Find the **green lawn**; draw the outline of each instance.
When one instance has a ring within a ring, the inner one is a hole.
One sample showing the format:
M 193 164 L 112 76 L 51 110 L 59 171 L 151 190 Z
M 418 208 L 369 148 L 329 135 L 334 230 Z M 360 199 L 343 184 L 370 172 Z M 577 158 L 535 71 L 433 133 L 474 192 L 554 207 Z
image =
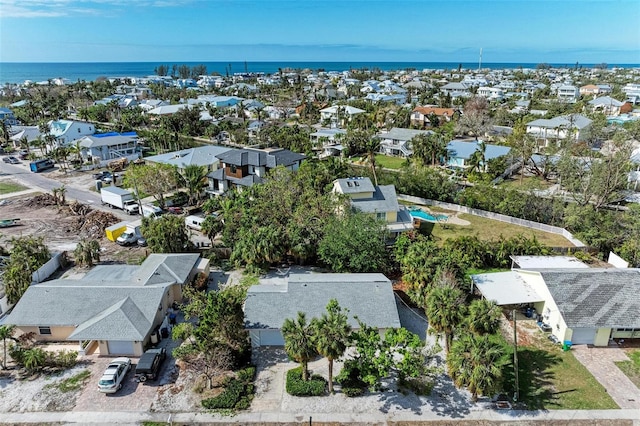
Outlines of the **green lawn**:
M 574 356 L 571 351 L 563 352 L 559 346 L 551 344 L 545 337 L 540 336 L 532 345 L 520 346 L 518 350 L 520 401 L 526 404 L 528 409 L 581 409 L 615 409 L 619 408 L 603 387 Z M 505 389 L 514 389 L 513 367 L 511 363 L 505 371 Z
M 518 235 L 523 235 L 527 237 L 535 235 L 539 242 L 547 246 L 554 247 L 574 247 L 570 242 L 560 235 L 535 230 L 516 225 L 467 214 L 459 214 L 459 218 L 470 222 L 471 224 L 467 226 L 448 224 L 438 224 L 433 227 L 432 235 L 437 239 L 444 240 L 450 238 L 456 238 L 462 236 L 477 236 L 483 240 L 497 240 L 501 235 L 507 238 L 514 237 Z
M 631 360 L 629 361 L 624 361 L 616 362 L 616 364 L 625 375 L 640 389 L 640 350 L 636 349 L 627 352 L 627 354 Z
M 0 182 L 0 195 L 5 194 L 21 191 L 28 189 L 28 188 L 24 186 L 14 182 L 8 181 L 3 181 L 5 182 Z
M 401 157 L 385 156 L 387 155 L 377 154 L 375 158 L 376 158 L 376 165 L 382 167 L 382 168 L 398 170 L 405 164 L 407 160 Z

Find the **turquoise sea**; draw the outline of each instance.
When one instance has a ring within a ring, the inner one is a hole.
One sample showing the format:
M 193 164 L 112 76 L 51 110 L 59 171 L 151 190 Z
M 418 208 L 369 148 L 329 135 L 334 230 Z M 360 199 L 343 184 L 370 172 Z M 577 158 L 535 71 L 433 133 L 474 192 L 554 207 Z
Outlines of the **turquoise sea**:
M 383 70 L 421 69 L 456 69 L 460 67 L 467 69 L 478 69 L 478 63 L 438 62 L 176 62 L 169 61 L 165 62 L 122 62 L 100 63 L 0 63 L 0 84 L 11 83 L 22 83 L 26 80 L 37 82 L 45 81 L 55 78 L 65 78 L 74 82 L 79 80 L 92 81 L 100 77 L 142 77 L 154 74 L 154 69 L 160 65 L 185 65 L 192 67 L 200 64 L 205 65 L 208 74 L 217 73 L 221 75 L 249 72 L 275 73 L 282 69 L 306 69 L 332 71 L 342 71 L 351 69 L 376 68 Z M 493 69 L 516 68 L 535 68 L 537 63 L 483 63 L 481 67 Z M 627 68 L 640 67 L 640 64 L 609 64 L 609 67 L 622 67 Z M 550 64 L 554 67 L 575 67 L 575 64 Z M 579 66 L 590 68 L 595 64 L 579 64 Z

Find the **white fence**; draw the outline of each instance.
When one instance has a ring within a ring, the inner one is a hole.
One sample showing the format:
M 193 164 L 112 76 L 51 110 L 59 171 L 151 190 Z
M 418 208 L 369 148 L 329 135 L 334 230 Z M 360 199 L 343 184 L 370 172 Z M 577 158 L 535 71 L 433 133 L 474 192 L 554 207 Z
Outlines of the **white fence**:
M 32 285 L 40 283 L 44 281 L 52 275 L 56 271 L 61 267 L 61 264 L 63 253 L 61 252 L 52 255 L 51 259 L 43 265 L 37 270 L 32 274 Z
M 460 205 L 433 200 L 402 194 L 398 194 L 398 199 L 416 204 L 429 205 L 439 207 L 445 209 L 487 218 L 545 232 L 561 235 L 577 247 L 586 247 L 585 244 L 573 236 L 570 232 L 563 228 L 500 214 L 472 208 Z

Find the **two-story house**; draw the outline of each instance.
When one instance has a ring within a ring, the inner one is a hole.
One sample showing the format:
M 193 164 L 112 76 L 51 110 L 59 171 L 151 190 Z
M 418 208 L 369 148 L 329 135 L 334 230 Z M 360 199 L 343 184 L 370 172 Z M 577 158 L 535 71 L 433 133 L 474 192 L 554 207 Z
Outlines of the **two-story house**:
M 394 239 L 400 234 L 413 228 L 413 220 L 408 210 L 403 206 L 398 203 L 396 192 L 394 185 L 374 186 L 370 179 L 366 177 L 353 177 L 349 178 L 338 179 L 333 182 L 333 192 L 337 194 L 344 194 L 350 198 L 351 207 L 356 210 L 365 213 L 373 215 L 378 219 L 385 222 L 390 235 Z
M 361 109 L 347 105 L 339 105 L 326 108 L 320 110 L 320 115 L 321 121 L 327 121 L 332 128 L 343 127 L 354 118 L 353 117 L 359 114 L 365 113 L 365 111 Z
M 421 135 L 428 135 L 433 133 L 433 131 L 427 130 L 422 130 L 399 128 L 394 127 L 389 132 L 381 133 L 375 136 L 376 138 L 380 139 L 380 153 L 393 156 L 410 157 L 413 153 L 413 148 L 410 141 L 415 137 Z
M 7 126 L 13 126 L 18 125 L 18 120 L 16 119 L 12 110 L 8 108 L 2 107 L 0 107 L 0 122 L 4 122 Z
M 583 139 L 586 132 L 592 121 L 588 118 L 580 114 L 570 114 L 568 115 L 560 116 L 550 119 L 538 119 L 531 122 L 527 123 L 526 132 L 532 135 L 538 140 L 540 148 L 543 149 L 554 143 L 559 146 L 560 142 L 570 138 L 578 141 Z
M 281 166 L 294 171 L 298 170 L 306 156 L 286 149 L 277 148 L 261 149 L 231 149 L 216 156 L 221 163 L 220 168 L 208 174 L 209 184 L 206 192 L 212 195 L 220 195 L 232 188 L 242 189 L 244 187 L 249 187 L 257 183 L 262 183 L 263 179 L 271 169 Z
M 578 99 L 580 95 L 578 88 L 572 85 L 562 85 L 557 88 L 557 99 L 562 102 L 575 103 Z
M 451 121 L 456 115 L 459 115 L 459 111 L 453 108 L 444 108 L 429 106 L 422 106 L 414 108 L 411 114 L 410 121 L 412 126 L 425 127 L 436 127 L 440 123 Z M 433 115 L 438 119 L 439 123 L 434 123 L 432 123 L 429 117 Z
M 65 120 L 58 120 L 49 122 L 49 133 L 55 138 L 54 147 L 65 146 L 70 146 L 72 142 L 84 136 L 89 136 L 95 134 L 95 128 L 94 124 L 88 122 Z
M 128 132 L 120 134 L 112 131 L 111 133 L 97 134 L 90 136 L 86 136 L 76 141 L 80 148 L 80 155 L 84 160 L 96 163 L 106 163 L 112 160 L 119 159 L 124 157 L 131 161 L 137 159 L 141 156 L 141 150 L 138 144 L 138 135 L 134 132 Z

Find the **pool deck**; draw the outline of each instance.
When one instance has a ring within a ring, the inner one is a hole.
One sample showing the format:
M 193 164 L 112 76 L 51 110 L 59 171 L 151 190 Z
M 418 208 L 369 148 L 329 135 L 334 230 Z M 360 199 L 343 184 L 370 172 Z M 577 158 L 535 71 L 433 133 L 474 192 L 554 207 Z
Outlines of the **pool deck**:
M 446 216 L 447 218 L 446 220 L 438 221 L 431 221 L 437 223 L 443 223 L 456 225 L 463 226 L 468 226 L 472 224 L 468 221 L 463 219 L 458 218 L 459 213 L 448 214 L 436 213 L 431 211 L 425 207 L 420 207 L 417 209 L 434 217 L 442 216 Z

